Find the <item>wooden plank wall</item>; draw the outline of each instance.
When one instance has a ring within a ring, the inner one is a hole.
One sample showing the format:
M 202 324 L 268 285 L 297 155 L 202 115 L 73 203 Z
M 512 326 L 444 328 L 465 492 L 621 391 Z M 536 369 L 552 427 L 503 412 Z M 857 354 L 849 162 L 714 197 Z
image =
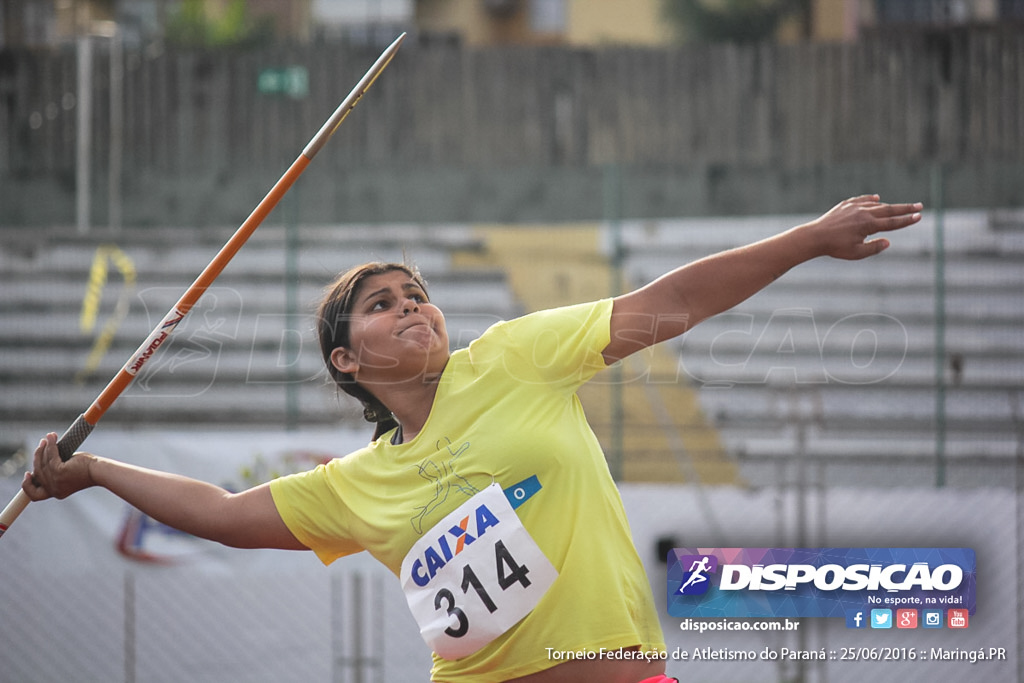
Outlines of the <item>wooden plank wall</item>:
M 669 49 L 461 48 L 448 45 L 407 45 L 339 133 L 345 144 L 327 146 L 324 156 L 334 165 L 478 167 L 625 164 L 744 164 L 792 169 L 851 162 L 953 163 L 985 160 L 1024 162 L 1024 36 L 963 33 L 845 44 L 698 46 Z M 123 106 L 125 174 L 277 168 L 289 163 L 375 58 L 375 50 L 334 45 L 216 53 L 126 50 Z M 77 95 L 75 50 L 0 52 L 0 174 L 72 174 L 74 169 Z M 104 168 L 110 135 L 109 53 L 99 42 L 94 51 L 93 146 L 96 168 Z M 310 84 L 308 98 L 298 99 L 258 93 L 257 78 L 261 68 L 306 66 Z

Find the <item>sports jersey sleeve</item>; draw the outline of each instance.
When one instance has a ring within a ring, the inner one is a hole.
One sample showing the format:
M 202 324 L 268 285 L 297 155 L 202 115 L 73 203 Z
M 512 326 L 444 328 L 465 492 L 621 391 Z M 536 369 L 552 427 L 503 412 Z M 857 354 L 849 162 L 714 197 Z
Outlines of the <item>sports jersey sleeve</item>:
M 359 552 L 364 549 L 351 538 L 348 521 L 349 511 L 330 482 L 326 465 L 321 465 L 312 470 L 274 479 L 270 485 L 272 496 L 282 520 L 299 541 L 312 550 L 325 565 L 341 557 Z
M 530 383 L 541 382 L 573 391 L 607 366 L 601 354 L 610 341 L 611 298 L 598 301 L 540 311 L 500 324 L 500 332 L 505 338 L 505 366 L 516 380 Z

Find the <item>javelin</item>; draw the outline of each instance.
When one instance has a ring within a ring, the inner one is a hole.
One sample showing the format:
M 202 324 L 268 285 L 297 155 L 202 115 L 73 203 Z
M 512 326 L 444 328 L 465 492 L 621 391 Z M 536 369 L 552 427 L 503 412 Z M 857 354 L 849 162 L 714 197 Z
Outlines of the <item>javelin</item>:
M 57 445 L 61 459 L 66 462 L 84 441 L 104 414 L 131 383 L 141 368 L 167 340 L 181 321 L 298 178 L 394 56 L 406 35 L 402 33 L 380 56 L 307 145 L 296 159 L 168 313 L 84 413 L 78 417 L 59 439 Z M 22 489 L 0 513 L 0 538 L 31 501 Z

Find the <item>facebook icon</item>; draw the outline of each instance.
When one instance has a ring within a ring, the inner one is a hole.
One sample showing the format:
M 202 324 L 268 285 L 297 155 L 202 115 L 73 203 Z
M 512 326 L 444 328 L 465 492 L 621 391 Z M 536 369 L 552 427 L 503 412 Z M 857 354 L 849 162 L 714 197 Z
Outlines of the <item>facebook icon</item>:
M 852 610 L 846 610 L 846 624 L 847 628 L 854 628 L 856 629 L 867 628 L 867 619 L 865 611 L 861 609 L 856 609 Z

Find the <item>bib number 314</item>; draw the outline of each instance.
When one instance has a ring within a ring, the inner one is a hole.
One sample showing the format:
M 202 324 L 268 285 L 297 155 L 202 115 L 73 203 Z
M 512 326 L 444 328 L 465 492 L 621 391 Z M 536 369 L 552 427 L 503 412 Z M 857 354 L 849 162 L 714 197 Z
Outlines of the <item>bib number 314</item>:
M 557 572 L 524 527 L 499 486 L 493 484 L 468 500 L 438 523 L 416 543 L 405 558 L 401 570 L 401 582 L 410 608 L 425 641 L 440 656 L 446 659 L 456 659 L 472 654 L 504 633 L 532 610 L 557 577 Z

